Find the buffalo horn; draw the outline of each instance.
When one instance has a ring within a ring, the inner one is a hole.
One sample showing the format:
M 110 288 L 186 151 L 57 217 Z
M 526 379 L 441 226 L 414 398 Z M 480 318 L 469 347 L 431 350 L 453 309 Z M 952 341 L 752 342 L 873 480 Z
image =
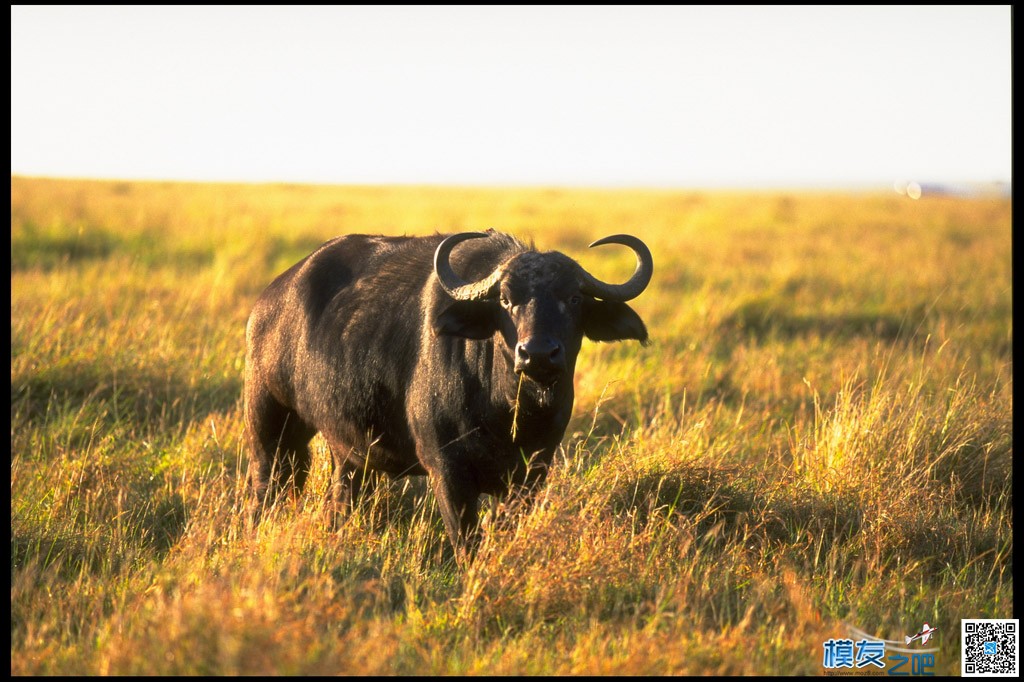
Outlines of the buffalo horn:
M 581 292 L 603 300 L 623 302 L 630 300 L 640 295 L 648 285 L 653 275 L 653 260 L 650 250 L 640 239 L 630 235 L 621 234 L 606 237 L 590 244 L 591 247 L 607 244 L 619 244 L 630 247 L 636 255 L 637 265 L 632 277 L 625 283 L 616 285 L 603 282 L 597 279 L 580 267 L 579 274 Z
M 451 252 L 456 245 L 470 239 L 489 237 L 487 233 L 473 232 L 465 232 L 449 236 L 438 245 L 434 257 L 434 270 L 443 289 L 453 298 L 460 301 L 477 301 L 492 297 L 496 294 L 495 287 L 501 278 L 501 269 L 497 269 L 486 278 L 476 282 L 467 283 L 460 278 L 451 267 L 449 260 Z

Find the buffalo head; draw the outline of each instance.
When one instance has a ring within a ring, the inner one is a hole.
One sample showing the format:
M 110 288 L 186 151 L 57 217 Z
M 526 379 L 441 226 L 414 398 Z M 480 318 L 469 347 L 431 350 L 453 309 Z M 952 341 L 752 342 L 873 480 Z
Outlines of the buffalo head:
M 640 295 L 650 282 L 653 272 L 653 261 L 650 251 L 642 241 L 630 235 L 613 235 L 589 245 L 618 244 L 631 248 L 636 255 L 637 265 L 632 277 L 623 284 L 611 284 L 600 281 L 567 256 L 557 252 L 523 251 L 512 256 L 479 281 L 465 282 L 453 269 L 449 261 L 453 248 L 465 240 L 489 237 L 486 233 L 468 232 L 449 236 L 435 250 L 434 269 L 440 285 L 455 302 L 441 313 L 433 325 L 438 334 L 474 339 L 488 339 L 498 333 L 503 340 L 502 352 L 513 371 L 542 386 L 549 386 L 572 374 L 583 336 L 598 341 L 634 339 L 647 342 L 647 331 L 642 320 L 625 302 Z

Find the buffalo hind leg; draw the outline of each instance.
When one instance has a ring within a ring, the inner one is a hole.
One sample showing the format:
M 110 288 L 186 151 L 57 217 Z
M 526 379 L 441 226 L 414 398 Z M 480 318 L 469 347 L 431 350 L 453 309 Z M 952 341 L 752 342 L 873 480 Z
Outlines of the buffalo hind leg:
M 248 475 L 259 505 L 257 512 L 272 503 L 283 490 L 291 488 L 298 492 L 303 489 L 310 470 L 311 462 L 309 442 L 317 431 L 303 422 L 295 412 L 281 405 L 270 396 L 261 396 L 246 405 L 246 429 L 250 447 L 250 459 Z

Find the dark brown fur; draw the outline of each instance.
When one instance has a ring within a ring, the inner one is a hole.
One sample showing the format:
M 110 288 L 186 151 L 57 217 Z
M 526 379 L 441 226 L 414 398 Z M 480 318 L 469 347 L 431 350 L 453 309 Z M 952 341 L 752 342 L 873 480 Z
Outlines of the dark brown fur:
M 368 472 L 397 476 L 429 474 L 451 540 L 457 549 L 475 544 L 479 495 L 508 493 L 510 487 L 532 489 L 542 481 L 572 413 L 574 364 L 584 335 L 597 340 L 648 339 L 643 322 L 626 304 L 605 302 L 580 294 L 571 259 L 559 253 L 538 253 L 508 235 L 494 234 L 462 244 L 452 253 L 452 266 L 467 280 L 482 278 L 503 263 L 502 300 L 456 302 L 445 293 L 433 272 L 432 257 L 443 236 L 393 238 L 352 234 L 328 242 L 272 282 L 256 302 L 248 323 L 244 395 L 246 432 L 251 454 L 249 476 L 260 503 L 270 502 L 285 484 L 302 489 L 311 466 L 308 442 L 318 430 L 329 445 L 333 461 L 332 495 L 339 504 L 353 503 Z M 540 347 L 540 369 L 529 366 L 520 390 L 516 354 L 526 358 Z M 518 390 L 517 434 L 512 437 L 512 416 Z

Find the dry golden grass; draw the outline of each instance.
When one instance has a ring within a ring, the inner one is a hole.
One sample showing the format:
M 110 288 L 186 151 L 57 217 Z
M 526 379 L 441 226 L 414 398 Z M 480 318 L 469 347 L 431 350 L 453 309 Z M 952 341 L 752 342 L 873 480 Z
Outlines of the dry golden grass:
M 959 618 L 1013 617 L 1011 207 L 1009 200 L 851 194 L 120 183 L 12 178 L 11 415 L 11 674 L 820 674 L 823 640 L 847 636 L 845 622 L 893 640 L 927 622 L 939 626 L 936 673 L 959 672 Z M 654 282 L 634 306 L 648 323 L 653 344 L 586 344 L 578 364 L 576 413 L 550 481 L 530 510 L 510 500 L 485 512 L 485 538 L 476 561 L 463 572 L 452 563 L 435 503 L 422 479 L 384 485 L 340 528 L 332 532 L 321 509 L 328 469 L 321 452 L 306 495 L 280 504 L 255 528 L 245 512 L 240 403 L 245 318 L 258 293 L 275 275 L 331 236 L 351 232 L 411 234 L 490 227 L 511 232 L 576 257 L 599 276 L 615 279 L 633 267 L 627 249 L 586 249 L 586 243 L 610 233 L 633 232 L 650 244 L 656 263 Z

